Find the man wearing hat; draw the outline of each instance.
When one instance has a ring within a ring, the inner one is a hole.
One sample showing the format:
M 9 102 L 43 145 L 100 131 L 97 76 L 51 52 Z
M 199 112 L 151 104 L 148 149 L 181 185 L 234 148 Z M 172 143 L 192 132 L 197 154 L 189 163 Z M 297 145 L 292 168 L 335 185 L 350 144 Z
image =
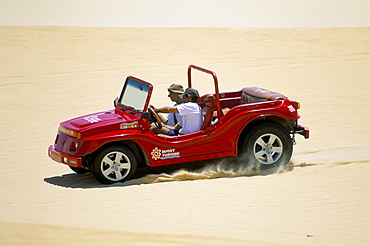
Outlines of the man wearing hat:
M 200 130 L 200 128 L 203 122 L 203 117 L 201 112 L 201 108 L 196 102 L 199 97 L 198 91 L 192 88 L 187 88 L 184 93 L 183 93 L 178 96 L 183 99 L 183 103 L 172 106 L 174 107 L 170 107 L 154 108 L 155 112 L 160 113 L 178 113 L 180 117 L 179 122 L 174 126 L 170 126 L 166 125 L 164 128 L 164 134 L 170 135 L 172 134 L 171 130 L 176 131 L 178 130 L 180 135 L 186 134 Z M 159 132 L 153 131 L 157 133 Z
M 184 93 L 184 89 L 182 85 L 178 84 L 173 84 L 167 89 L 168 91 L 168 96 L 171 100 L 171 101 L 175 102 L 174 106 L 183 103 L 183 99 L 178 96 L 183 93 Z M 178 123 L 180 117 L 179 117 L 178 113 L 170 113 L 169 115 L 168 113 L 168 118 L 167 122 L 162 121 L 164 122 L 162 123 L 166 123 L 167 125 L 174 126 Z
M 158 129 L 154 124 L 151 126 L 151 130 L 157 134 L 164 134 L 172 136 L 178 135 L 178 130 L 176 131 L 171 128 L 171 129 L 167 126 L 175 126 L 179 121 L 180 117 L 178 113 L 169 113 L 166 119 L 162 114 L 158 114 L 163 124 L 164 124 L 161 129 Z M 173 84 L 168 88 L 167 89 L 168 93 L 168 97 L 175 103 L 173 107 L 179 104 L 183 103 L 183 99 L 178 96 L 183 93 L 184 93 L 184 89 L 182 85 L 178 84 Z M 155 107 L 151 105 L 151 106 L 154 110 Z

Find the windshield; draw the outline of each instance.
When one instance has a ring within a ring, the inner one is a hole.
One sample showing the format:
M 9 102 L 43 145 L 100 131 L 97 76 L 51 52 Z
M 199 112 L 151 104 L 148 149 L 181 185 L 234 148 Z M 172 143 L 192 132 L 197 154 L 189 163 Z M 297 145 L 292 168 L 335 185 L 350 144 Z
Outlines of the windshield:
M 150 87 L 150 85 L 144 82 L 139 80 L 132 77 L 128 77 L 126 80 L 122 93 L 120 98 L 119 103 L 124 106 L 129 107 L 136 110 L 137 111 L 142 112 L 144 109 Z

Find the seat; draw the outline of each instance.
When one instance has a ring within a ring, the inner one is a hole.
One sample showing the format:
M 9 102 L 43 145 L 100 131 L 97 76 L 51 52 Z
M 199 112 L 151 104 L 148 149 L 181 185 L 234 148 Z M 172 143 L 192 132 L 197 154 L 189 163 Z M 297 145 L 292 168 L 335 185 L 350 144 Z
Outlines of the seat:
M 214 113 L 216 109 L 216 102 L 215 104 L 216 99 L 214 95 L 212 94 L 207 94 L 203 96 L 202 96 L 198 102 L 198 104 L 205 104 L 202 111 L 203 115 L 203 122 L 200 129 L 203 130 L 210 126 L 213 118 L 214 117 Z
M 203 117 L 204 117 L 203 122 L 200 129 L 203 130 L 207 128 L 209 125 L 210 127 L 214 114 L 215 108 L 209 107 L 210 106 L 206 106 L 203 108 L 203 112 L 205 113 Z
M 283 100 L 288 98 L 282 94 L 275 92 L 270 91 L 262 88 L 256 87 L 246 87 L 242 89 L 241 94 L 241 101 L 240 99 L 241 104 L 254 103 L 261 102 L 279 100 Z

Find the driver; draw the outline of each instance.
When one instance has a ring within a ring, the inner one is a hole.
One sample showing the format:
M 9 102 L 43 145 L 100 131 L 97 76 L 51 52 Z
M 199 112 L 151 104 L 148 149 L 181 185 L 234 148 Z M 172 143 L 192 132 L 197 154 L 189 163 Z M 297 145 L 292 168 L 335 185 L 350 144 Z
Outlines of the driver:
M 179 131 L 180 136 L 181 135 L 194 132 L 199 131 L 201 126 L 203 122 L 203 118 L 202 114 L 201 107 L 196 103 L 199 97 L 198 91 L 192 88 L 187 88 L 184 93 L 179 95 L 180 98 L 183 99 L 183 103 L 170 107 L 154 108 L 155 113 L 178 113 L 180 117 L 179 116 L 179 121 L 176 125 L 172 126 L 166 125 L 160 129 L 155 127 L 151 129 L 158 134 L 165 134 L 171 136 L 172 132 L 171 130 L 175 131 Z
M 167 127 L 170 126 L 175 126 L 179 121 L 180 117 L 178 113 L 169 113 L 166 119 L 162 114 L 158 114 L 159 118 L 160 118 L 162 123 L 164 124 L 160 130 L 154 123 L 151 127 L 151 130 L 157 134 L 165 134 L 171 136 L 179 135 L 178 134 L 178 130 L 174 130 Z M 182 85 L 178 84 L 172 84 L 168 89 L 167 87 L 168 92 L 168 96 L 175 104 L 174 103 L 173 107 L 182 103 L 183 103 L 183 99 L 178 96 L 183 93 L 184 93 L 184 89 Z M 151 105 L 150 107 L 154 109 L 155 107 Z

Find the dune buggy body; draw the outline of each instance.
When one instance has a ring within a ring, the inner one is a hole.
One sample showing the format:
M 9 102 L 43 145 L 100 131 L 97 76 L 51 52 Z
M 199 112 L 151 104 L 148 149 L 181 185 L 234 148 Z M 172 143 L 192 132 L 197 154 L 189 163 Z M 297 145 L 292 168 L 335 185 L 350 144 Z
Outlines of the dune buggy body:
M 201 130 L 193 133 L 177 136 L 158 136 L 150 130 L 150 125 L 157 119 L 149 106 L 150 100 L 153 89 L 152 84 L 141 79 L 131 76 L 127 77 L 120 95 L 115 101 L 114 109 L 78 117 L 61 123 L 54 144 L 48 147 L 48 155 L 55 161 L 68 165 L 77 173 L 92 172 L 100 183 L 110 183 L 127 180 L 133 177 L 139 165 L 154 167 L 203 160 L 235 156 L 239 156 L 246 162 L 264 167 L 268 167 L 287 164 L 292 154 L 292 147 L 294 143 L 294 135 L 298 133 L 308 139 L 309 135 L 309 129 L 298 124 L 299 114 L 298 115 L 299 103 L 291 100 L 281 94 L 255 87 L 246 87 L 239 90 L 227 92 L 219 92 L 218 81 L 215 72 L 191 64 L 188 68 L 188 87 L 192 88 L 192 71 L 195 70 L 209 74 L 213 78 L 214 86 L 214 92 L 200 96 L 198 103 L 203 109 L 204 120 Z

